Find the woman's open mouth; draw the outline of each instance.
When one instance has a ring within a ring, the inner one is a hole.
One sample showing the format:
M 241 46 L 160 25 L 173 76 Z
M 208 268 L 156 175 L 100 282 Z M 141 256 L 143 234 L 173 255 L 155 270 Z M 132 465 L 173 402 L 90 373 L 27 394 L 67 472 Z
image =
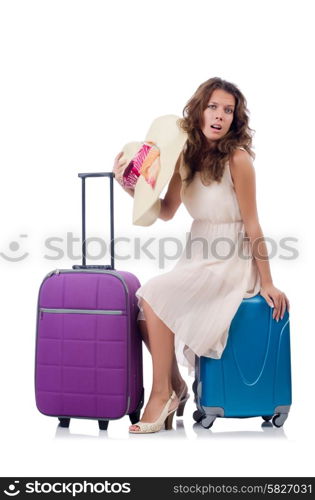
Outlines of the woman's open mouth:
M 211 125 L 210 128 L 215 132 L 220 132 L 222 128 L 222 125 L 218 123 L 215 123 Z

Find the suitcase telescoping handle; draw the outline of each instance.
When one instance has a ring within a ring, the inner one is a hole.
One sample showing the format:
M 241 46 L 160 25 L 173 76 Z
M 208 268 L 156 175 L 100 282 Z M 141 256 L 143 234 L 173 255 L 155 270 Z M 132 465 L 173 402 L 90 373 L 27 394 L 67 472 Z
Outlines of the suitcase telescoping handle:
M 80 177 L 82 181 L 82 265 L 72 265 L 73 269 L 110 269 L 114 270 L 114 209 L 113 190 L 113 186 L 114 172 L 98 172 L 94 173 L 79 173 L 77 177 Z M 111 265 L 86 265 L 86 219 L 85 184 L 85 179 L 89 177 L 109 177 L 110 181 L 110 247 L 111 261 Z

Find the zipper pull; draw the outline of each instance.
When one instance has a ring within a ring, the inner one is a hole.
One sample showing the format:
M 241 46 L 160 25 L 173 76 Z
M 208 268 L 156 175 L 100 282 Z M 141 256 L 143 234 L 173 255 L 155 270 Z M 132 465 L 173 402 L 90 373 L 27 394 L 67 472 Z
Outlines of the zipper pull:
M 42 321 L 43 317 L 43 311 L 40 311 L 40 318 Z

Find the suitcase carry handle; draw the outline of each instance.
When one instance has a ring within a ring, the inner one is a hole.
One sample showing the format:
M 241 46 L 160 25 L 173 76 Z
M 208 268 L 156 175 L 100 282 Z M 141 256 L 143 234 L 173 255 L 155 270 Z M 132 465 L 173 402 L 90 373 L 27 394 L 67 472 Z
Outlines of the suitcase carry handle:
M 82 181 L 82 265 L 73 265 L 72 268 L 75 269 L 109 269 L 114 270 L 114 214 L 113 191 L 113 180 L 115 175 L 114 172 L 97 172 L 93 173 L 79 173 L 77 177 L 80 177 Z M 110 181 L 110 247 L 111 261 L 111 265 L 86 265 L 86 212 L 85 189 L 85 179 L 89 177 L 109 177 Z

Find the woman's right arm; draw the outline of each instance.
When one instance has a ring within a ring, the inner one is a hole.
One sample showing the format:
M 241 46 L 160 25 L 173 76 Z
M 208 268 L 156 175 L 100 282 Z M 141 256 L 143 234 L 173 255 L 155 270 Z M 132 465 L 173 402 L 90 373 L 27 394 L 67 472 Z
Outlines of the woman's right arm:
M 161 207 L 158 219 L 159 218 L 165 221 L 172 219 L 174 216 L 181 203 L 180 193 L 182 182 L 179 170 L 181 159 L 182 152 L 178 158 L 175 167 L 173 175 L 170 182 L 164 199 L 161 199 Z

